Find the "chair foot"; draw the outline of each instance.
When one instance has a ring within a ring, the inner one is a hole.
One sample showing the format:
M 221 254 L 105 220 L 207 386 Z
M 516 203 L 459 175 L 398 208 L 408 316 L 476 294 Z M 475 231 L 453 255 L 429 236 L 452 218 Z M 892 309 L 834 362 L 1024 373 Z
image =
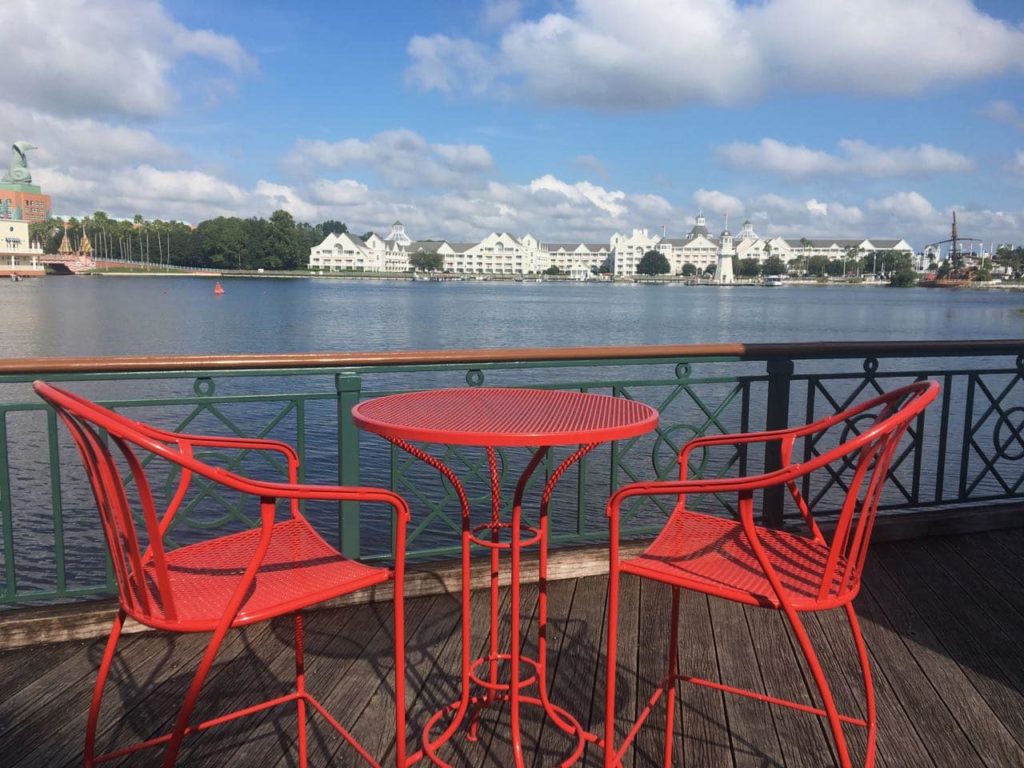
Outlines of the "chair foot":
M 84 751 L 84 763 L 87 768 L 94 768 L 96 759 L 95 752 L 95 738 L 103 692 L 126 616 L 124 610 L 119 610 L 115 618 L 107 641 L 95 684 L 87 722 L 85 746 Z

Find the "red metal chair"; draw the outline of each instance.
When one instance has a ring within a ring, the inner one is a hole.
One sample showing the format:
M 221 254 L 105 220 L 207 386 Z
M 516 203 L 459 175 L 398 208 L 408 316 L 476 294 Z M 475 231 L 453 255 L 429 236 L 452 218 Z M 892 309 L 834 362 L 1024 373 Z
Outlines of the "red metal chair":
M 166 432 L 126 418 L 80 396 L 38 381 L 33 388 L 60 416 L 74 437 L 94 492 L 119 589 L 119 606 L 100 666 L 88 718 L 84 765 L 89 766 L 166 743 L 163 766 L 173 766 L 184 736 L 291 701 L 297 705 L 300 766 L 307 766 L 306 706 L 319 712 L 368 764 L 379 765 L 307 690 L 304 670 L 302 608 L 370 586 L 394 580 L 396 763 L 405 767 L 404 625 L 403 594 L 405 531 L 410 512 L 403 498 L 387 490 L 359 487 L 297 485 L 299 458 L 290 445 L 272 440 L 203 436 Z M 173 632 L 212 632 L 212 637 L 190 685 L 171 732 L 96 757 L 95 734 L 103 691 L 126 616 L 153 628 Z M 190 715 L 228 630 L 290 613 L 295 614 L 295 691 L 197 724 L 190 724 Z M 395 570 L 367 565 L 346 558 L 317 534 L 299 510 L 299 500 L 384 502 L 393 508 L 396 516 Z M 203 477 L 232 490 L 260 498 L 260 527 L 168 550 L 163 539 L 195 476 Z M 268 450 L 282 454 L 287 463 L 289 482 L 280 484 L 249 479 L 196 459 L 195 449 L 212 447 L 245 451 Z M 166 510 L 158 514 L 139 450 L 180 467 L 179 482 Z M 288 500 L 290 516 L 280 523 L 274 518 L 278 499 Z M 130 478 L 138 508 L 133 510 L 126 481 Z M 119 462 L 110 446 L 115 446 L 125 461 Z
M 680 481 L 639 482 L 620 488 L 609 501 L 610 569 L 605 745 L 605 768 L 621 765 L 623 755 L 664 694 L 667 708 L 663 764 L 672 765 L 676 681 L 684 681 L 826 717 L 842 768 L 852 766 L 841 724 L 846 723 L 867 728 L 866 767 L 875 765 L 876 711 L 867 651 L 851 602 L 857 593 L 879 500 L 893 455 L 903 434 L 939 393 L 937 382 L 922 381 L 884 394 L 845 411 L 806 426 L 770 432 L 699 437 L 685 445 L 679 455 Z M 679 589 L 683 588 L 740 603 L 783 611 L 799 643 L 819 691 L 823 707 L 815 707 L 683 674 L 678 668 Z M 672 585 L 672 617 L 666 675 L 620 744 L 615 744 L 615 693 L 619 579 L 622 572 Z M 799 614 L 842 607 L 847 615 L 861 667 L 866 701 L 866 719 L 840 714 Z M 687 480 L 688 459 L 693 450 L 725 445 L 742 446 L 757 443 L 779 447 L 781 470 L 749 477 Z M 667 523 L 644 553 L 622 562 L 619 558 L 619 521 L 621 505 L 629 498 L 669 494 L 678 497 Z M 851 469 L 846 496 L 829 541 L 818 528 L 796 481 L 829 465 L 834 472 Z M 755 524 L 754 491 L 780 486 L 788 489 L 809 530 L 807 536 Z M 736 494 L 739 520 L 720 518 L 686 509 L 687 494 Z M 845 432 L 838 446 L 801 462 L 792 458 L 795 441 L 807 438 L 813 446 L 832 426 Z M 868 428 L 860 429 L 862 420 L 873 418 Z

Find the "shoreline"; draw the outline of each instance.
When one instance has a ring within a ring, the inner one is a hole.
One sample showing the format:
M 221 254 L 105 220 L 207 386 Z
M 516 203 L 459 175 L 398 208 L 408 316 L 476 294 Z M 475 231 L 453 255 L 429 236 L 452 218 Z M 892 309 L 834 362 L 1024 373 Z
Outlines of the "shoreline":
M 530 278 L 523 280 L 502 276 L 463 275 L 441 280 L 415 279 L 408 273 L 374 274 L 311 273 L 307 272 L 220 272 L 214 271 L 192 272 L 163 272 L 135 271 L 101 272 L 97 271 L 80 275 L 37 275 L 41 277 L 113 277 L 206 278 L 315 279 L 348 281 L 409 282 L 456 282 L 527 283 L 617 284 L 624 285 L 667 285 L 688 287 L 733 288 L 840 287 L 889 288 L 889 283 L 882 281 L 826 281 L 799 279 L 788 280 L 780 285 L 769 286 L 759 282 L 736 282 L 729 284 L 720 284 L 712 282 L 695 282 L 686 278 L 623 278 L 607 280 L 577 280 L 555 276 L 546 276 L 542 279 Z M 1005 283 L 992 282 L 978 285 L 932 286 L 920 284 L 911 287 L 942 288 L 947 290 L 1006 291 L 1024 291 L 1024 283 Z

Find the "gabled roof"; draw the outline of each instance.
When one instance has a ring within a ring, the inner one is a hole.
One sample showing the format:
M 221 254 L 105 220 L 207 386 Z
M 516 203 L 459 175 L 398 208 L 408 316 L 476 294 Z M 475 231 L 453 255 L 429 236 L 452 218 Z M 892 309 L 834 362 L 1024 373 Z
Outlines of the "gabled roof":
M 445 243 L 445 240 L 420 240 L 416 241 L 412 241 L 408 246 L 408 250 L 416 252 L 417 251 L 431 252 L 435 251 Z
M 479 244 L 477 243 L 460 243 L 448 242 L 449 246 L 457 253 L 465 253 L 473 248 Z

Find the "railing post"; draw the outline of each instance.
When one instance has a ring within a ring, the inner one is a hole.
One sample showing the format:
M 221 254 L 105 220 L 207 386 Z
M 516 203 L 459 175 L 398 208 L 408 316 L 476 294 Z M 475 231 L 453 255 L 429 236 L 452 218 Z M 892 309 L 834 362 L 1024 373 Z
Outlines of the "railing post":
M 338 481 L 340 485 L 353 486 L 360 485 L 360 439 L 359 430 L 354 423 L 351 416 L 351 410 L 360 401 L 361 379 L 358 375 L 341 373 L 335 376 L 337 400 L 338 448 Z M 344 501 L 339 504 L 339 522 L 340 550 L 346 557 L 355 558 L 360 557 L 360 514 L 358 502 Z
M 766 430 L 786 429 L 789 425 L 790 384 L 794 369 L 794 362 L 789 358 L 770 358 L 767 362 L 768 385 L 766 409 Z M 783 486 L 764 489 L 762 522 L 769 527 L 781 528 L 783 524 L 785 495 Z M 765 446 L 765 473 L 782 469 L 779 442 Z

